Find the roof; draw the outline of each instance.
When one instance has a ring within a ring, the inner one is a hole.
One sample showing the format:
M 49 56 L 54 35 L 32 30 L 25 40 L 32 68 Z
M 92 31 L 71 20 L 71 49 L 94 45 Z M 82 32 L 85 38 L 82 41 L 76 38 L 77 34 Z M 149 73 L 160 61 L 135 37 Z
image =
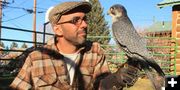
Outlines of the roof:
M 172 29 L 172 22 L 170 21 L 157 21 L 152 24 L 152 25 L 147 28 L 146 29 L 147 32 L 158 32 L 167 31 L 171 31 Z
M 165 0 L 157 4 L 157 7 L 162 8 L 168 6 L 180 5 L 180 0 Z

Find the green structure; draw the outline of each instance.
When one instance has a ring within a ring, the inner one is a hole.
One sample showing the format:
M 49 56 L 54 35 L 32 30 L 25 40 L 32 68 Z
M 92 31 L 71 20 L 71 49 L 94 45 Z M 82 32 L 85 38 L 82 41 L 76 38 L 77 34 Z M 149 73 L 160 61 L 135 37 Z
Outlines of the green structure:
M 172 22 L 171 37 L 176 39 L 177 44 L 171 43 L 171 46 L 176 46 L 175 50 L 171 50 L 171 54 L 175 54 L 175 56 L 172 56 L 171 58 L 171 65 L 173 67 L 169 70 L 172 70 L 172 68 L 176 68 L 175 70 L 175 74 L 178 75 L 180 75 L 180 45 L 179 47 L 180 43 L 180 0 L 163 0 L 163 1 L 157 4 L 157 5 L 159 8 L 163 8 L 167 6 L 171 6 L 172 8 Z M 175 62 L 174 65 L 172 62 Z
M 178 4 L 180 4 L 180 0 L 165 0 L 161 2 L 156 5 L 160 8 L 162 8 L 168 6 L 180 5 Z
M 152 25 L 147 28 L 146 29 L 147 32 L 158 32 L 167 31 L 171 31 L 172 29 L 172 22 L 170 21 L 155 21 Z

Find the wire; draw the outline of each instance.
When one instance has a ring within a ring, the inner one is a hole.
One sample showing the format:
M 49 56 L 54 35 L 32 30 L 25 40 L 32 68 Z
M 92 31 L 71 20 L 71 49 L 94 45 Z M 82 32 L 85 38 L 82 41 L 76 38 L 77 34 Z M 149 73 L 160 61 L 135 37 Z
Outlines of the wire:
M 24 28 L 22 27 L 23 25 L 22 24 L 15 20 L 14 20 L 10 22 L 5 22 L 2 24 L 9 23 L 18 28 Z M 8 18 L 10 17 L 6 16 L 4 17 Z
M 29 14 L 33 13 L 33 9 L 29 9 L 21 7 L 8 6 L 7 7 L 16 9 L 20 9 L 24 10 L 29 13 L 31 13 Z M 46 11 L 37 11 L 37 13 L 44 13 Z M 42 8 L 38 7 L 40 9 L 44 9 L 46 8 Z
M 19 1 L 17 5 L 16 1 L 17 3 L 17 0 L 15 1 L 16 0 L 12 0 L 11 3 L 7 3 L 10 4 L 12 4 L 16 6 L 23 6 L 21 5 L 26 4 L 24 3 L 28 1 L 29 0 L 25 0 L 19 3 Z M 3 8 L 7 7 L 19 9 L 24 9 L 22 7 L 18 7 L 8 6 L 6 3 L 6 6 L 5 4 Z M 7 12 L 12 12 L 14 10 L 7 10 L 9 11 L 4 11 Z
M 48 10 L 46 8 L 37 7 L 35 8 L 39 9 Z
M 21 6 L 22 4 L 26 4 L 24 3 L 28 1 L 29 0 L 25 0 L 23 1 L 19 4 L 16 6 Z
M 20 26 L 22 26 L 22 25 L 19 26 L 19 25 L 16 24 L 11 22 L 11 24 L 17 27 L 18 28 L 22 28 Z M 16 23 L 17 23 L 17 22 L 16 21 Z
M 24 9 L 26 8 L 18 7 L 10 6 L 6 5 L 6 7 L 17 9 Z
M 7 20 L 1 22 L 6 22 L 10 21 L 21 18 L 22 17 L 29 14 L 28 12 L 28 14 L 24 14 L 20 16 Z

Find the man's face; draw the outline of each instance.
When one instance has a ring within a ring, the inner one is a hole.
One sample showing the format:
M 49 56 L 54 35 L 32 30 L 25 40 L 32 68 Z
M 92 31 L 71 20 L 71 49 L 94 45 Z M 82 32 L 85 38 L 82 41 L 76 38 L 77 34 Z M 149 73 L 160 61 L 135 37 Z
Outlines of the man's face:
M 85 13 L 81 12 L 77 12 L 73 13 L 61 16 L 61 19 L 59 21 L 57 25 L 60 25 L 58 26 L 61 31 L 61 34 L 62 38 L 63 38 L 70 43 L 72 43 L 74 45 L 79 45 L 83 44 L 86 40 L 87 34 L 87 26 Z

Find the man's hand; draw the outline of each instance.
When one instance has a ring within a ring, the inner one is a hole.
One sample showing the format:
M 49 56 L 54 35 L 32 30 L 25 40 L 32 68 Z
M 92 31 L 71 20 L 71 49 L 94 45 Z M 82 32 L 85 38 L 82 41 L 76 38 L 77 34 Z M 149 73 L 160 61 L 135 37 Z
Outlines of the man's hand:
M 123 64 L 118 70 L 115 74 L 116 74 L 117 79 L 121 81 L 121 83 L 125 84 L 125 86 L 130 86 L 135 85 L 133 84 L 137 81 L 138 75 L 138 71 L 139 69 L 133 66 L 127 64 Z
M 138 73 L 139 69 L 133 66 L 127 64 L 123 64 L 118 70 L 117 72 L 111 74 L 104 78 L 101 82 L 101 89 L 104 90 L 119 90 L 126 86 L 130 86 L 134 85 L 134 84 L 137 80 L 138 76 Z

